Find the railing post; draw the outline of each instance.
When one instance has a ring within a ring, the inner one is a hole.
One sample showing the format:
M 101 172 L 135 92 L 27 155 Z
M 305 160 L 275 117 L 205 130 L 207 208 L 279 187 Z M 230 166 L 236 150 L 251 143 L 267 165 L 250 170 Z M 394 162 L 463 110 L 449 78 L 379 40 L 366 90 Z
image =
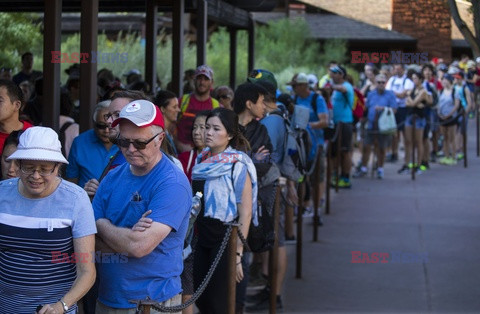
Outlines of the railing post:
M 277 275 L 278 271 L 278 229 L 279 223 L 280 209 L 281 189 L 286 185 L 286 179 L 281 177 L 279 180 L 279 183 L 276 187 L 276 191 L 275 196 L 273 218 L 274 216 L 274 224 L 275 242 L 273 248 L 269 252 L 269 280 L 271 289 L 270 290 L 270 300 L 269 304 L 270 308 L 269 314 L 276 314 L 276 288 L 278 283 L 278 279 Z
M 312 192 L 311 194 L 313 198 L 314 213 L 313 222 L 313 242 L 319 241 L 318 240 L 318 229 L 320 220 L 318 211 L 319 203 L 319 187 L 320 183 L 317 179 L 315 183 L 311 184 Z M 318 172 L 320 168 L 321 155 L 320 157 L 321 152 L 319 152 L 316 159 L 315 164 L 314 170 L 313 170 L 315 174 L 313 177 L 318 178 Z
M 412 132 L 411 139 L 412 143 L 411 145 L 412 149 L 411 156 L 412 160 L 411 161 L 412 165 L 411 174 L 411 179 L 414 180 L 415 180 L 415 172 L 416 170 L 414 166 L 415 164 L 415 133 L 416 119 L 416 115 L 412 115 Z
M 464 162 L 464 168 L 467 168 L 468 166 L 467 153 L 467 123 L 468 115 L 466 111 L 467 110 L 464 110 L 462 126 L 463 128 L 463 144 Z
M 336 183 L 335 190 L 337 194 L 339 190 L 339 184 L 341 173 L 341 164 L 342 160 L 341 155 L 341 151 L 342 131 L 342 121 L 337 124 L 338 133 L 336 143 L 337 148 L 335 157 L 337 161 L 336 166 L 337 177 L 336 178 Z
M 304 206 L 305 188 L 305 182 L 306 178 L 299 184 L 298 195 L 298 199 L 297 222 L 297 232 L 296 255 L 296 278 L 299 279 L 302 277 L 302 251 L 303 229 L 303 210 Z
M 227 289 L 228 293 L 228 307 L 227 314 L 235 314 L 236 292 L 236 255 L 237 233 L 237 226 L 233 225 L 229 240 L 228 247 L 228 285 Z
M 328 216 L 330 213 L 330 194 L 331 174 L 331 169 L 332 165 L 331 161 L 332 155 L 331 149 L 332 151 L 332 144 L 330 140 L 329 139 L 327 146 L 327 161 L 326 170 L 327 168 L 326 179 L 325 191 L 326 197 L 325 212 Z

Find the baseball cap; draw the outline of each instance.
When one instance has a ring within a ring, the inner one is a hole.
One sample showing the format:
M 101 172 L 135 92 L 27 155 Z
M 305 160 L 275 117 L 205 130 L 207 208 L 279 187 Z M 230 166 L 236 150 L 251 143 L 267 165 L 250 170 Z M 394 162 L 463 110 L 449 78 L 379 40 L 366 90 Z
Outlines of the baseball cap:
M 307 76 L 310 88 L 315 88 L 315 87 L 318 83 L 318 79 L 316 75 L 312 74 L 308 74 Z
M 19 143 L 16 151 L 7 158 L 7 160 L 14 160 L 18 159 L 23 160 L 32 160 L 58 162 L 68 164 L 68 162 L 63 155 L 61 149 L 61 143 L 56 132 L 52 128 L 36 126 L 35 127 L 31 127 L 25 130 L 19 138 Z
M 209 80 L 212 80 L 214 75 L 213 71 L 209 66 L 205 65 L 202 65 L 198 67 L 197 68 L 195 71 L 195 78 L 197 78 L 197 76 L 202 75 L 206 76 Z
M 118 125 L 121 120 L 124 119 L 128 120 L 136 125 L 136 126 L 141 128 L 156 125 L 164 128 L 164 121 L 163 116 L 159 108 L 149 101 L 145 100 L 135 100 L 126 105 L 121 111 L 118 118 L 112 123 L 112 127 Z
M 307 75 L 304 73 L 298 73 L 293 76 L 291 81 L 288 83 L 286 84 L 289 85 L 304 84 L 308 84 L 309 82 Z
M 347 72 L 345 68 L 339 65 L 335 65 L 335 66 L 329 68 L 330 71 L 334 73 L 338 73 L 343 75 L 344 77 L 347 73 Z
M 248 79 L 246 80 L 252 83 L 256 83 L 260 81 L 266 81 L 273 85 L 275 89 L 275 91 L 278 87 L 278 85 L 274 75 L 269 71 L 261 69 L 254 69 L 249 75 Z

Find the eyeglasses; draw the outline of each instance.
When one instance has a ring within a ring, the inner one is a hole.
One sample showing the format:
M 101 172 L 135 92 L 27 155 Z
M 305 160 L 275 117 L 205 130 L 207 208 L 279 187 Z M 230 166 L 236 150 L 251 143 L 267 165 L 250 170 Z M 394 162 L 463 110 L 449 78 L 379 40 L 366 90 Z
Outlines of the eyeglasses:
M 226 95 L 219 95 L 219 98 L 224 99 L 230 99 L 230 96 Z
M 110 128 L 110 126 L 106 124 L 103 124 L 95 123 L 95 128 L 102 130 L 107 129 L 105 128 Z
M 107 122 L 111 119 L 114 120 L 118 119 L 119 117 L 120 111 L 116 111 L 112 113 L 110 113 L 110 112 L 106 114 L 103 115 L 104 121 Z
M 56 166 L 57 168 L 58 163 L 55 163 L 53 167 L 50 170 L 50 167 L 40 167 L 38 170 L 36 166 L 23 164 L 20 161 L 19 165 L 21 172 L 26 175 L 33 175 L 37 171 L 39 175 L 44 177 L 49 176 L 54 173 Z
M 114 143 L 118 146 L 124 148 L 129 148 L 131 143 L 133 145 L 135 149 L 140 150 L 141 150 L 145 149 L 148 144 L 156 137 L 162 133 L 162 132 L 157 134 L 148 140 L 146 141 L 134 140 L 119 138 L 115 139 Z

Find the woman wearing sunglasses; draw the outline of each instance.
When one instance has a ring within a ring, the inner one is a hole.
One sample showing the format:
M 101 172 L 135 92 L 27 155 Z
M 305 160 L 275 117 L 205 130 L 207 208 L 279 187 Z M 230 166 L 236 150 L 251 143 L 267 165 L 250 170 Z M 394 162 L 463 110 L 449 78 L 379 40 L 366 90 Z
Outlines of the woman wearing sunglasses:
M 192 180 L 192 189 L 194 194 L 199 191 L 203 193 L 202 208 L 196 222 L 198 234 L 198 240 L 194 256 L 194 287 L 198 289 L 218 252 L 227 228 L 223 223 L 236 221 L 240 224 L 239 229 L 246 239 L 253 214 L 253 223 L 257 222 L 256 212 L 257 194 L 257 177 L 255 167 L 249 157 L 242 150 L 249 150 L 249 144 L 239 130 L 238 116 L 232 111 L 224 108 L 216 108 L 207 116 L 205 130 L 205 143 L 207 147 L 199 156 L 199 163 L 193 169 Z M 227 312 L 227 293 L 228 267 L 227 254 L 224 253 L 208 285 L 196 303 L 200 313 L 222 314 Z M 241 240 L 237 237 L 236 248 L 236 280 L 238 284 L 243 278 L 242 260 L 244 248 Z
M 60 178 L 59 173 L 62 164 L 69 164 L 61 152 L 61 144 L 54 130 L 43 127 L 33 127 L 28 129 L 20 136 L 17 150 L 6 159 L 15 161 L 19 166 L 18 177 L 0 182 L 0 267 L 2 274 L 0 281 L 0 313 L 76 313 L 77 309 L 76 302 L 90 289 L 95 279 L 95 269 L 92 255 L 96 230 L 92 207 L 85 191 L 79 187 Z

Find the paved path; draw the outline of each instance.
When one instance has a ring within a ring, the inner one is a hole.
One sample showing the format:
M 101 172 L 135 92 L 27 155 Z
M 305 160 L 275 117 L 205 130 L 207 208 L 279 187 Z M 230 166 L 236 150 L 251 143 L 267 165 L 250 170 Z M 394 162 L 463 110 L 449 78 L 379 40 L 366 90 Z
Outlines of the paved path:
M 476 158 L 474 124 L 470 119 L 469 158 L 469 168 L 463 169 L 463 163 L 452 167 L 433 164 L 431 169 L 412 182 L 409 176 L 395 173 L 402 163 L 386 164 L 384 180 L 367 178 L 353 179 L 353 189 L 340 191 L 332 201 L 332 214 L 324 217 L 325 225 L 319 229 L 319 242 L 312 243 L 312 223 L 306 220 L 304 231 L 303 279 L 295 280 L 295 246 L 289 246 L 289 267 L 284 297 L 284 313 L 480 313 L 480 158 Z M 352 251 L 390 253 L 389 263 L 352 263 Z M 396 252 L 411 253 L 421 257 L 427 254 L 429 260 L 410 263 L 392 263 L 391 256 Z

